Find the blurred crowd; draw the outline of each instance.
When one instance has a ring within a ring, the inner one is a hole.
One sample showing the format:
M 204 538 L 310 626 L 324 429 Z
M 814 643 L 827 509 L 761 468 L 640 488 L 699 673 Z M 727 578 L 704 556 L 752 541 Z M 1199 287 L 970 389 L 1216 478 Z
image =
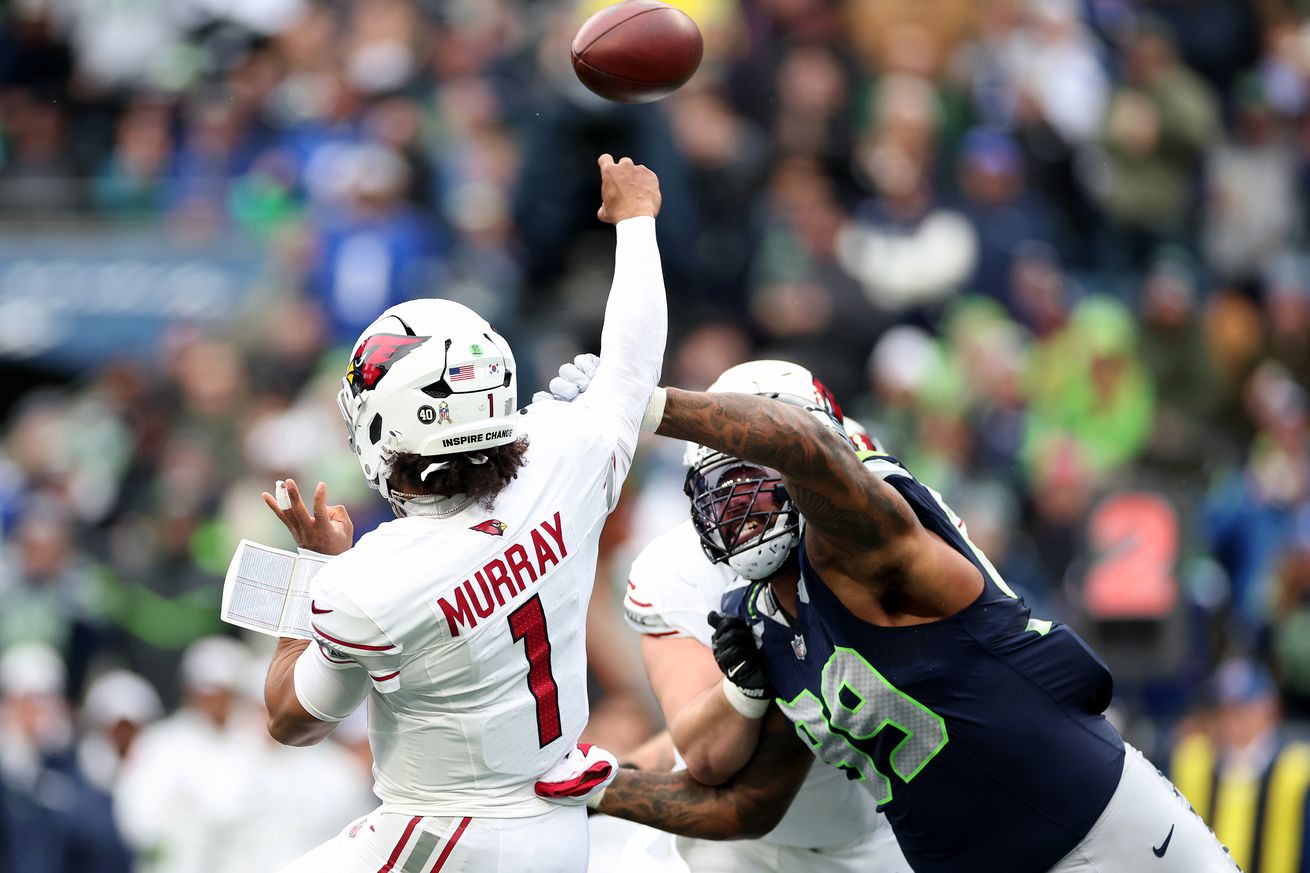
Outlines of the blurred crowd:
M 270 869 L 367 808 L 367 747 L 357 726 L 313 760 L 270 744 L 258 719 L 263 640 L 238 641 L 217 619 L 223 572 L 237 538 L 290 544 L 258 497 L 279 476 L 325 482 L 365 531 L 385 518 L 346 450 L 333 399 L 349 343 L 382 307 L 419 295 L 455 298 L 489 317 L 516 347 L 524 399 L 571 354 L 594 345 L 609 283 L 610 235 L 594 221 L 597 153 L 629 154 L 659 172 L 665 200 L 660 230 L 673 322 L 665 382 L 703 388 L 724 368 L 755 356 L 806 364 L 883 443 L 960 511 L 974 539 L 1041 616 L 1071 621 L 1109 660 L 1117 675 L 1116 719 L 1175 778 L 1249 871 L 1301 870 L 1310 733 L 1310 195 L 1310 7 L 1284 0 L 682 0 L 706 36 L 706 60 L 690 85 L 656 106 L 609 105 L 582 89 L 567 66 L 571 33 L 600 3 L 503 0 L 12 0 L 0 14 L 0 227 L 148 227 L 164 245 L 240 234 L 265 247 L 273 279 L 256 308 L 217 333 L 176 323 L 144 366 L 125 358 L 10 397 L 0 442 L 0 870 L 225 870 L 221 846 L 254 845 L 269 862 L 232 859 L 230 869 Z M 676 448 L 651 441 L 608 528 L 591 633 L 597 704 L 593 732 L 620 751 L 659 726 L 614 597 L 636 548 L 686 513 Z M 326 790 L 289 792 L 301 778 Z

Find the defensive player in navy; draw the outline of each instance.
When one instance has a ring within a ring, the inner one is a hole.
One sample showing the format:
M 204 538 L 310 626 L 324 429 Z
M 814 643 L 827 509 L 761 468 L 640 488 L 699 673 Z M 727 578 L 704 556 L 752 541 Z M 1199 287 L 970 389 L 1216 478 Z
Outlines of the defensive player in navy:
M 708 784 L 723 784 L 749 761 L 769 699 L 747 696 L 723 677 L 711 649 L 711 626 L 705 620 L 707 613 L 720 609 L 726 592 L 756 579 L 796 587 L 799 515 L 788 500 L 773 501 L 777 477 L 751 481 L 759 484 L 758 508 L 762 510 L 744 522 L 732 542 L 725 542 L 716 531 L 702 531 L 690 518 L 649 542 L 633 562 L 624 599 L 625 619 L 641 636 L 641 652 L 649 679 L 668 726 L 671 742 L 693 778 Z M 831 768 L 812 768 L 794 803 L 777 827 L 758 840 L 708 841 L 688 837 L 667 838 L 664 844 L 640 834 L 633 842 L 668 851 L 667 839 L 692 873 L 781 873 L 807 869 L 810 873 L 909 873 L 886 819 L 859 786 Z M 854 438 L 873 445 L 859 424 L 844 417 L 834 395 L 808 369 L 782 360 L 750 361 L 727 369 L 708 389 L 711 392 L 746 392 L 788 397 L 796 403 L 824 407 L 840 420 Z M 591 375 L 599 371 L 599 358 L 582 355 L 550 382 L 555 399 L 573 400 L 588 390 Z M 699 445 L 687 445 L 683 464 L 690 470 L 700 470 L 726 457 Z
M 730 600 L 740 617 L 716 620 L 716 659 L 746 696 L 772 695 L 795 731 L 784 728 L 775 709 L 766 717 L 751 763 L 731 781 L 715 788 L 697 784 L 686 774 L 623 772 L 591 801 L 600 811 L 691 836 L 726 838 L 768 830 L 791 801 L 810 764 L 799 762 L 797 742 L 863 786 L 891 821 L 902 850 L 916 873 L 1136 873 L 1231 873 L 1235 868 L 1226 851 L 1165 778 L 1124 742 L 1104 716 L 1113 685 L 1106 667 L 1067 626 L 1033 618 L 936 497 L 889 455 L 858 456 L 828 414 L 756 396 L 666 390 L 652 399 L 661 434 L 698 442 L 735 460 L 717 470 L 692 471 L 703 529 L 733 541 L 752 514 L 759 492 L 745 466 L 775 469 L 804 518 L 797 587 L 753 585 Z

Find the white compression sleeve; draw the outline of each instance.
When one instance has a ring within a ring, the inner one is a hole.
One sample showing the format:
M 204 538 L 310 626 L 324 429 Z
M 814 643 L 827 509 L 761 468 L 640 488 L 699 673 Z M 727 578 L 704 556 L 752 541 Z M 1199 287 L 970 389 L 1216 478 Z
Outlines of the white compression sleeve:
M 629 459 L 635 449 L 640 424 L 652 393 L 660 377 L 667 333 L 667 308 L 654 217 L 642 216 L 620 221 L 616 226 L 615 272 L 607 304 L 601 340 L 601 365 L 586 392 L 576 402 L 613 416 L 618 430 L 619 441 Z
M 294 688 L 297 698 L 306 711 L 321 721 L 336 722 L 348 717 L 367 696 L 370 684 L 369 675 L 363 668 L 355 664 L 337 666 L 328 663 L 317 644 L 312 642 L 298 657 L 294 670 Z

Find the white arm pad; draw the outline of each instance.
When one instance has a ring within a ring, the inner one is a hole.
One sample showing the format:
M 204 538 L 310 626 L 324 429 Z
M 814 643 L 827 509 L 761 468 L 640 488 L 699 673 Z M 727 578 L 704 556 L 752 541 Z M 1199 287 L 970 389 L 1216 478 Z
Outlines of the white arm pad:
M 294 670 L 294 688 L 297 698 L 306 711 L 321 721 L 338 722 L 352 714 L 367 695 L 370 685 L 369 674 L 357 664 L 339 665 L 329 664 L 316 643 L 312 643 L 298 657 Z
M 623 220 L 616 225 L 616 249 L 614 278 L 607 304 L 601 340 L 601 365 L 586 392 L 576 402 L 613 418 L 626 462 L 635 450 L 639 428 L 652 393 L 659 381 L 667 336 L 667 309 L 654 217 L 642 216 Z

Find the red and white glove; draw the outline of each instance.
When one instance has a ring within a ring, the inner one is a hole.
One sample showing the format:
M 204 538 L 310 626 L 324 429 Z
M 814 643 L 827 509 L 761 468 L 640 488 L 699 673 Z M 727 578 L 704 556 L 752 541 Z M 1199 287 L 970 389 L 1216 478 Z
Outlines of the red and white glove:
M 589 743 L 579 743 L 577 747 L 543 775 L 534 785 L 535 793 L 542 798 L 562 805 L 575 806 L 584 804 L 594 809 L 598 806 L 605 791 L 617 774 L 618 761 L 609 751 Z

